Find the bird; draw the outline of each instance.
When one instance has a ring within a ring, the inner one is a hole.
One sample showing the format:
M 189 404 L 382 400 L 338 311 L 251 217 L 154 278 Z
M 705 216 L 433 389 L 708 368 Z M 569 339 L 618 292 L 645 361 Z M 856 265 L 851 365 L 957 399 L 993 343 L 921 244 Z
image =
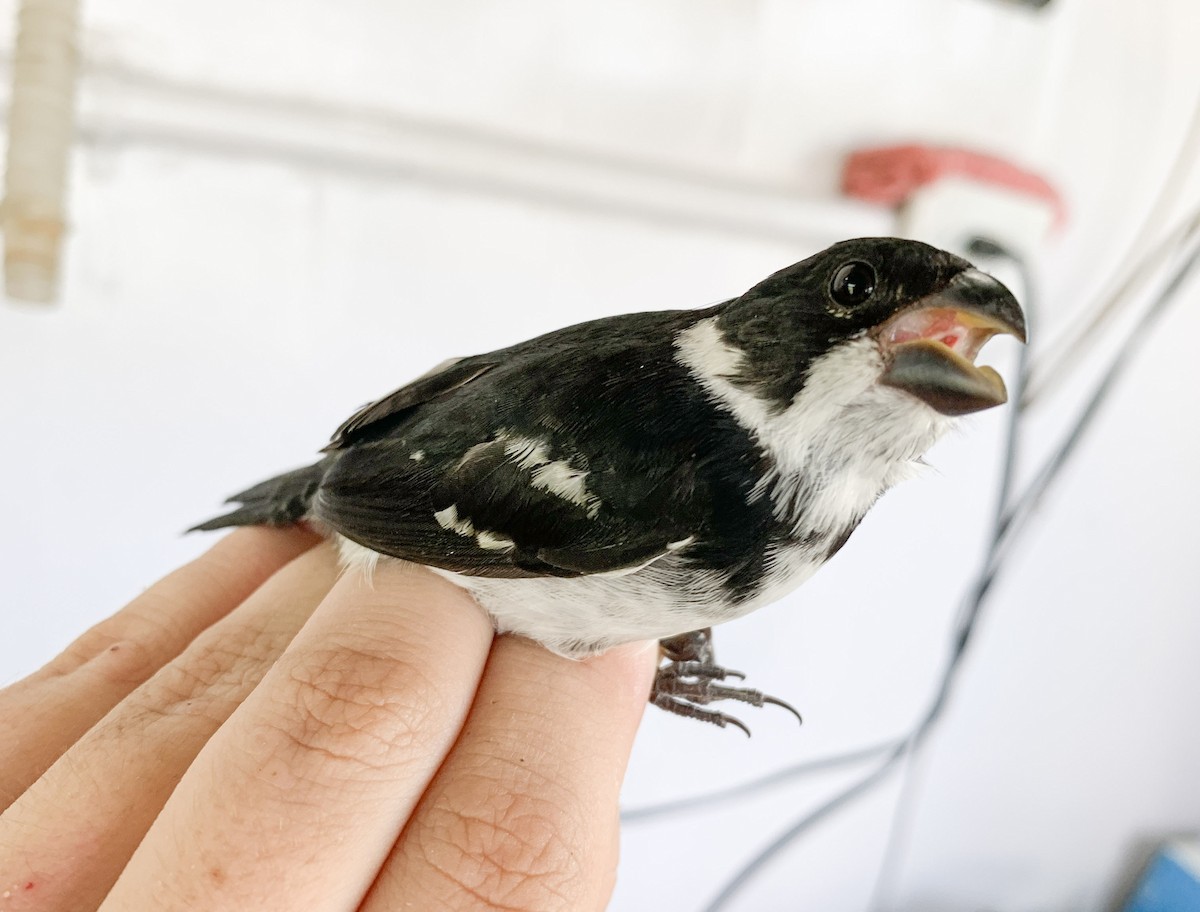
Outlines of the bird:
M 891 486 L 917 473 L 929 448 L 964 415 L 1002 404 L 1008 395 L 997 371 L 973 362 L 987 339 L 1001 333 L 1026 341 L 1026 322 L 1018 301 L 1001 282 L 953 254 L 906 238 L 847 239 L 772 274 L 737 297 L 704 308 L 630 313 L 580 323 L 486 354 L 451 359 L 354 413 L 336 429 L 319 462 L 266 480 L 228 499 L 235 509 L 192 528 L 307 523 L 337 541 L 343 566 L 369 572 L 380 559 L 416 562 L 467 590 L 490 616 L 497 631 L 529 637 L 564 657 L 585 657 L 634 640 L 659 640 L 662 654 L 649 702 L 677 715 L 750 731 L 739 719 L 711 705 L 723 701 L 794 708 L 783 700 L 726 682 L 745 676 L 716 662 L 711 628 L 773 602 L 795 589 L 843 547 L 870 507 Z

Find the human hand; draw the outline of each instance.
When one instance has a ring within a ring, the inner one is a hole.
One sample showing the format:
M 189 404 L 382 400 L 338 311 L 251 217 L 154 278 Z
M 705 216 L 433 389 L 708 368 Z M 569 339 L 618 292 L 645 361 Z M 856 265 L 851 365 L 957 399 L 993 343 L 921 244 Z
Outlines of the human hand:
M 339 579 L 333 548 L 304 530 L 239 529 L 78 639 L 46 667 L 0 694 L 0 910 L 181 910 L 588 909 L 603 909 L 612 890 L 617 854 L 617 796 L 658 656 L 654 643 L 624 647 L 575 663 L 522 639 L 493 636 L 490 622 L 465 592 L 420 567 L 381 562 L 370 583 L 357 574 Z

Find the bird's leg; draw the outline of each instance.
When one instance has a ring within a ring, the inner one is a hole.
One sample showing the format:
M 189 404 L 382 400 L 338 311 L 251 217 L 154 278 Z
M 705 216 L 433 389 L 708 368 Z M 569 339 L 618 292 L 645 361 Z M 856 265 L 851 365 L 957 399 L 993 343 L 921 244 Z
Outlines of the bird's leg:
M 715 653 L 712 641 L 712 628 L 705 628 L 661 640 L 660 647 L 662 654 L 669 662 L 660 672 L 677 676 L 690 676 L 712 679 L 722 680 L 730 676 L 744 680 L 744 673 L 716 666 Z
M 712 701 L 733 700 L 760 707 L 766 704 L 778 705 L 790 711 L 800 720 L 800 714 L 786 702 L 749 688 L 732 687 L 716 683 L 730 677 L 744 680 L 744 674 L 716 665 L 711 627 L 661 640 L 660 647 L 665 663 L 659 667 L 650 696 L 650 702 L 667 711 L 689 718 L 694 718 L 724 727 L 732 725 L 750 734 L 749 729 L 735 717 L 704 707 Z

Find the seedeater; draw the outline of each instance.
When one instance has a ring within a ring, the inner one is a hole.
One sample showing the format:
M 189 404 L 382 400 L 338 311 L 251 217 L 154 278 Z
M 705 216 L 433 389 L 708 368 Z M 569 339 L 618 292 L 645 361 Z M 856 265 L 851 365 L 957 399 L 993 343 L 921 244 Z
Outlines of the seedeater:
M 650 700 L 666 710 L 721 725 L 742 723 L 708 705 L 717 700 L 786 703 L 721 681 L 731 675 L 713 657 L 710 628 L 784 597 L 841 548 L 879 495 L 914 471 L 923 453 L 963 415 L 1005 402 L 1005 386 L 995 370 L 973 364 L 982 345 L 998 332 L 1026 340 L 1023 311 L 1006 287 L 959 257 L 918 242 L 887 237 L 847 240 L 771 275 L 738 297 L 704 309 L 634 313 L 577 324 L 494 352 L 451 360 L 355 413 L 338 428 L 318 463 L 271 479 L 230 498 L 239 507 L 196 528 L 308 522 L 338 540 L 344 562 L 357 566 L 397 558 L 422 564 L 470 591 L 501 632 L 516 632 L 566 656 L 588 656 L 628 640 L 661 639 L 665 655 Z

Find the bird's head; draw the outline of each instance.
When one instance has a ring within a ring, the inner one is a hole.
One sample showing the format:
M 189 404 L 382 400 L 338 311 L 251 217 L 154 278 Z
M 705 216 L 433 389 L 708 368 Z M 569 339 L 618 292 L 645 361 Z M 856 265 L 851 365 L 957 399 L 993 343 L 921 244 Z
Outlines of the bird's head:
M 945 416 L 963 415 L 1006 402 L 1004 382 L 993 369 L 973 364 L 984 343 L 995 334 L 1010 334 L 1025 342 L 1025 321 L 1020 307 L 1008 288 L 963 259 L 920 242 L 891 238 L 863 238 L 842 242 L 774 274 L 722 307 L 716 324 L 727 344 L 743 353 L 734 383 L 782 409 L 788 407 L 827 355 L 845 359 L 847 343 L 860 353 L 861 370 L 846 372 L 846 384 L 860 384 L 865 380 L 901 391 Z
M 776 273 L 683 331 L 677 341 L 678 356 L 715 401 L 756 437 L 770 458 L 759 486 L 771 491 L 779 515 L 814 529 L 851 528 L 880 493 L 909 474 L 917 459 L 952 425 L 954 417 L 1004 403 L 1007 391 L 996 371 L 973 363 L 985 341 L 999 333 L 1025 339 L 1025 319 L 1013 295 L 1000 283 L 959 257 L 918 242 L 891 238 L 866 238 L 842 242 Z

